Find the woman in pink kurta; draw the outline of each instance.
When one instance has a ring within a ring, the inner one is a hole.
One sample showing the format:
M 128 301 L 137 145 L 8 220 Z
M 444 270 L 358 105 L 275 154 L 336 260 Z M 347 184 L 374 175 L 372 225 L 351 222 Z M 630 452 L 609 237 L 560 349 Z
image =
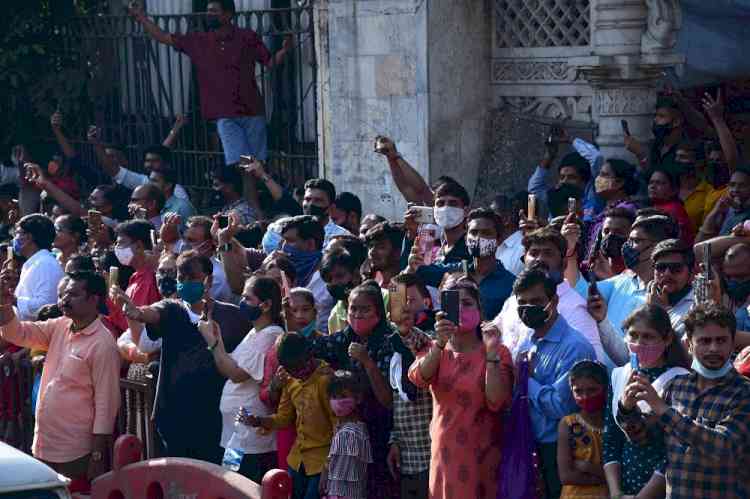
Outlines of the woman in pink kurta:
M 436 326 L 436 339 L 430 349 L 420 354 L 409 370 L 409 377 L 419 387 L 430 387 L 434 402 L 431 439 L 430 499 L 451 499 L 459 497 L 495 499 L 497 490 L 497 471 L 500 460 L 501 419 L 499 411 L 509 406 L 512 396 L 513 373 L 511 356 L 507 348 L 500 344 L 496 329 L 481 329 L 478 289 L 472 281 L 464 279 L 448 285 L 448 289 L 458 289 L 460 294 L 460 319 L 458 327 L 445 319 L 445 314 L 440 314 Z

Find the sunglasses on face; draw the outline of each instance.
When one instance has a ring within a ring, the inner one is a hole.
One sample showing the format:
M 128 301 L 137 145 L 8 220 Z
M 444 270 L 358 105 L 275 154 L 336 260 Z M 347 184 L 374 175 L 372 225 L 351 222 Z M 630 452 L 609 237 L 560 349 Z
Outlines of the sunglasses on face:
M 673 274 L 679 273 L 681 271 L 686 267 L 686 264 L 681 262 L 658 262 L 653 265 L 654 271 L 661 273 L 665 273 L 668 271 Z

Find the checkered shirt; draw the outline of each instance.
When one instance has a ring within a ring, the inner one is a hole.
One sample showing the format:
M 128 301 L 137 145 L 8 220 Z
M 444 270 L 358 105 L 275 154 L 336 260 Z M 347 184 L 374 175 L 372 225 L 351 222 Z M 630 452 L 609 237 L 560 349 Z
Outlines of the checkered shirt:
M 750 382 L 733 369 L 719 383 L 701 392 L 698 386 L 698 375 L 693 373 L 675 378 L 666 390 L 664 398 L 670 407 L 660 418 L 667 437 L 667 461 L 666 466 L 667 498 L 680 499 L 684 498 L 707 499 L 715 498 L 728 499 L 750 497 L 749 467 L 750 447 Z
M 432 418 L 432 398 L 429 389 L 417 389 L 414 401 L 403 401 L 398 392 L 394 391 L 393 398 L 393 414 L 394 424 L 389 443 L 395 443 L 399 445 L 401 460 L 401 472 L 405 475 L 414 475 L 429 469 L 431 453 L 430 425 Z M 429 335 L 415 327 L 407 336 L 402 336 L 402 342 L 416 355 L 431 345 L 432 341 Z M 408 371 L 409 366 L 401 366 Z
M 232 213 L 236 214 L 239 218 L 239 223 L 246 226 L 254 223 L 257 219 L 257 215 L 254 209 L 243 199 L 239 199 L 234 202 L 227 205 L 222 208 L 221 213 L 225 215 Z

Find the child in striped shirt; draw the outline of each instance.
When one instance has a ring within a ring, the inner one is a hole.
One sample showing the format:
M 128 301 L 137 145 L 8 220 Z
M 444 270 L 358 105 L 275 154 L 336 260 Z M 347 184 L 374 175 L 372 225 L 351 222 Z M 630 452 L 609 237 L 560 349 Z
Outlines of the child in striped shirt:
M 361 417 L 359 407 L 364 396 L 364 383 L 359 376 L 349 371 L 337 371 L 332 378 L 328 387 L 328 393 L 332 410 L 338 418 L 338 424 L 332 441 L 327 465 L 322 474 L 320 485 L 321 496 L 327 495 L 328 499 L 367 499 L 367 467 L 373 460 L 367 428 Z

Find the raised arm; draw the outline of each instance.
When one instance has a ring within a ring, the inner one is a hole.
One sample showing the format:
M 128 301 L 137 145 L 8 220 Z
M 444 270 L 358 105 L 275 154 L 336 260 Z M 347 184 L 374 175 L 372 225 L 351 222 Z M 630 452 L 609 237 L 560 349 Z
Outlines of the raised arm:
M 163 146 L 172 149 L 177 141 L 179 137 L 180 132 L 184 126 L 186 122 L 186 117 L 182 114 L 178 114 L 176 117 L 175 122 L 172 128 L 167 136 L 162 143 Z
M 69 142 L 62 129 L 63 115 L 57 110 L 50 118 L 51 127 L 57 141 L 62 150 L 65 157 L 70 158 L 77 156 L 77 153 Z
M 265 170 L 262 162 L 256 160 L 248 164 L 242 164 L 241 167 L 255 179 L 265 184 L 274 202 L 278 202 L 283 196 L 283 189 Z
M 129 6 L 129 12 L 135 21 L 142 25 L 146 33 L 157 42 L 171 46 L 174 46 L 174 39 L 171 34 L 162 30 L 152 21 L 147 16 L 143 7 L 140 2 L 132 1 Z
M 732 134 L 724 117 L 724 106 L 722 101 L 721 90 L 719 89 L 716 99 L 713 99 L 711 95 L 707 93 L 704 95 L 703 104 L 705 110 L 711 121 L 719 139 L 720 144 L 730 172 L 734 172 L 738 162 L 737 144 Z
M 433 194 L 431 189 L 419 173 L 407 162 L 403 158 L 397 151 L 394 142 L 390 139 L 386 137 L 376 137 L 376 151 L 387 158 L 392 177 L 398 189 L 405 198 L 407 202 L 427 206 L 433 205 Z
M 27 164 L 26 169 L 32 173 L 31 181 L 35 186 L 41 190 L 45 190 L 53 198 L 66 210 L 73 215 L 83 218 L 87 215 L 87 211 L 81 206 L 80 202 L 61 189 L 50 180 L 39 166 L 35 164 Z

